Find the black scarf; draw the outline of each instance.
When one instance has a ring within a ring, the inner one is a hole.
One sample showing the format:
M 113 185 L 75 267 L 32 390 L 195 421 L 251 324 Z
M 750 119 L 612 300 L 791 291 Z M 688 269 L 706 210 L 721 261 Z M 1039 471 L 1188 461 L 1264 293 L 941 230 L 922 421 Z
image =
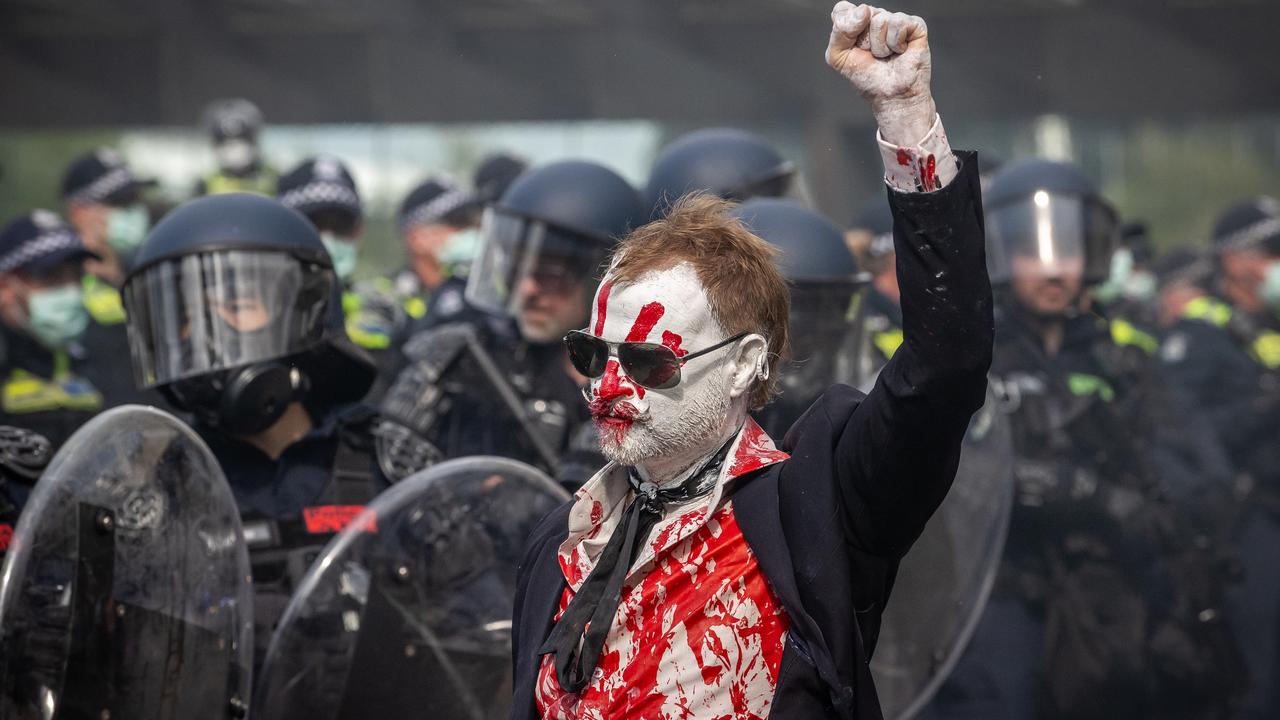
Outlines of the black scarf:
M 715 487 L 721 466 L 736 437 L 736 433 L 680 485 L 667 490 L 639 477 L 635 468 L 628 468 L 628 480 L 636 496 L 626 509 L 592 571 L 582 584 L 539 651 L 539 655 L 554 653 L 557 679 L 563 690 L 577 694 L 586 686 L 596 666 L 618 607 L 625 578 L 636 556 L 639 544 L 661 518 L 667 504 L 680 504 L 707 494 Z

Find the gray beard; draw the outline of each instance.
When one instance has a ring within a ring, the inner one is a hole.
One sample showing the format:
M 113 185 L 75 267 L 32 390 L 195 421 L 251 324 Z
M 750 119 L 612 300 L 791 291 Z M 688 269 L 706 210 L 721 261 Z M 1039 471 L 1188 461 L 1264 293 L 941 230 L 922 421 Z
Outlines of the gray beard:
M 715 449 L 712 445 L 720 440 L 719 435 L 732 404 L 729 394 L 729 377 L 727 373 L 718 377 L 707 377 L 697 391 L 686 395 L 679 414 L 674 420 L 660 424 L 655 423 L 652 417 L 635 423 L 627 432 L 621 444 L 602 445 L 602 452 L 610 460 L 625 466 L 640 465 L 657 458 L 687 454 L 696 456 L 695 450 L 709 452 Z

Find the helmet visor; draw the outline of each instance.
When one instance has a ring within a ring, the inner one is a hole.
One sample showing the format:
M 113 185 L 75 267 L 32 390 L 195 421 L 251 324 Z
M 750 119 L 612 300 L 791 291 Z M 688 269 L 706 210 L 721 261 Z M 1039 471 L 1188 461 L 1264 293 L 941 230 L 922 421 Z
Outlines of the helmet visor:
M 1082 275 L 1085 283 L 1097 283 L 1105 279 L 1109 271 L 1110 259 L 1118 238 L 1118 222 L 1113 210 L 1104 203 L 1095 199 L 1040 190 L 1023 200 L 988 210 L 986 214 L 987 258 L 991 280 L 998 283 L 1009 282 L 1015 275 L 1049 277 L 1074 274 Z
M 230 250 L 194 254 L 162 261 L 133 275 L 123 289 L 136 382 L 142 387 L 151 387 L 206 373 L 287 356 L 311 348 L 324 338 L 326 311 L 335 281 L 332 269 L 307 265 L 289 253 Z
M 519 311 L 524 295 L 533 292 L 568 295 L 584 284 L 592 285 L 600 278 L 610 245 L 597 239 L 565 231 L 535 219 L 510 214 L 492 207 L 485 210 L 480 229 L 480 249 L 468 276 L 466 298 L 473 306 L 488 312 L 513 316 Z

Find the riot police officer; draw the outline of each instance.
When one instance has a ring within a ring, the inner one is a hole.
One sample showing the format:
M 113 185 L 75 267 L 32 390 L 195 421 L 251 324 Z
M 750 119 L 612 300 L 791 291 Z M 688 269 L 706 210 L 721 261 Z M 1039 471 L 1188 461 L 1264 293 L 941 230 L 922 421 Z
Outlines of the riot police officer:
M 645 194 L 652 220 L 662 217 L 676 200 L 691 192 L 707 192 L 726 199 L 740 201 L 755 197 L 790 197 L 804 199 L 804 190 L 796 167 L 763 138 L 747 131 L 733 128 L 707 128 L 681 135 L 662 149 L 652 167 Z
M 380 457 L 389 476 L 404 475 L 439 459 L 479 454 L 508 456 L 554 471 L 569 485 L 586 479 L 596 468 L 594 454 L 599 450 L 580 389 L 584 380 L 573 371 L 561 340 L 567 332 L 586 325 L 594 287 L 611 246 L 643 213 L 639 195 L 623 178 L 599 164 L 566 160 L 524 172 L 485 213 L 481 225 L 481 248 L 468 278 L 466 310 L 419 331 L 403 346 L 408 365 L 384 397 L 382 411 L 388 422 L 382 427 Z
M 1209 421 L 1231 458 L 1237 475 L 1234 539 L 1242 562 L 1243 582 L 1233 594 L 1231 612 L 1254 682 L 1246 706 L 1248 718 L 1276 717 L 1280 710 L 1280 572 L 1274 551 L 1280 541 L 1280 452 L 1276 429 L 1280 426 L 1280 203 L 1271 198 L 1256 198 L 1226 209 L 1214 225 L 1212 249 L 1213 279 L 1188 290 L 1170 313 L 1174 322 L 1160 347 L 1163 370 L 1190 407 Z
M 214 101 L 205 109 L 203 123 L 210 137 L 218 169 L 198 181 L 195 195 L 249 192 L 270 197 L 276 194 L 277 173 L 262 159 L 259 146 L 259 136 L 264 124 L 263 115 L 255 104 L 243 97 Z
M 757 419 L 771 437 L 781 437 L 810 405 L 833 384 L 848 381 L 853 375 L 852 361 L 858 353 L 849 349 L 849 343 L 858 341 L 854 321 L 856 295 L 866 282 L 838 227 L 824 216 L 791 200 L 772 198 L 753 198 L 734 209 L 733 214 L 751 231 L 778 249 L 778 264 L 791 286 L 790 324 L 792 355 L 781 375 L 781 395 L 757 414 Z
M 998 295 L 992 385 L 1013 426 L 1016 494 L 1005 557 L 990 604 L 965 655 L 926 717 L 1222 717 L 1238 680 L 1234 651 L 1213 586 L 1179 584 L 1167 568 L 1187 555 L 1190 535 L 1169 501 L 1157 446 L 1166 436 L 1159 424 L 1176 413 L 1162 389 L 1150 355 L 1089 310 L 1088 289 L 1106 278 L 1118 232 L 1117 216 L 1083 172 L 1065 163 L 1031 160 L 1006 166 L 993 180 L 986 201 L 988 264 Z M 1216 666 L 1211 672 L 1199 664 L 1211 656 Z M 1173 647 L 1197 647 L 1190 655 Z
M 38 210 L 12 220 L 0 233 L 0 365 L 3 369 L 3 387 L 0 391 L 0 423 L 30 429 L 49 439 L 57 449 L 74 430 L 106 406 L 104 386 L 120 384 L 111 378 L 117 359 L 93 355 L 82 340 L 92 321 L 84 305 L 82 279 L 84 260 L 97 257 L 85 247 L 79 236 L 52 211 Z
M 140 385 L 159 388 L 175 406 L 192 414 L 193 424 L 216 455 L 241 510 L 255 575 L 258 658 L 290 593 L 320 547 L 387 484 L 374 462 L 371 429 L 375 413 L 358 403 L 374 380 L 373 361 L 345 337 L 339 304 L 339 285 L 332 261 L 314 227 L 302 215 L 271 199 L 239 193 L 205 197 L 182 205 L 154 227 L 124 287 L 135 370 Z

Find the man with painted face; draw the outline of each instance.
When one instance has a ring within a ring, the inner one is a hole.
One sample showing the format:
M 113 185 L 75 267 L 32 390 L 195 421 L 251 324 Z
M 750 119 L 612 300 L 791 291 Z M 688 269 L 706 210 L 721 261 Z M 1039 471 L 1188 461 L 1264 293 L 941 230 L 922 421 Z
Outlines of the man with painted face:
M 210 136 L 217 170 L 198 181 L 195 195 L 248 192 L 270 197 L 275 195 L 277 178 L 274 170 L 264 162 L 259 149 L 259 138 L 264 122 L 262 113 L 251 101 L 241 98 L 217 100 L 206 108 L 203 122 Z
M 193 415 L 193 425 L 213 450 L 232 488 L 243 517 L 255 581 L 258 660 L 292 590 L 321 546 L 388 484 L 377 470 L 372 443 L 373 411 L 359 403 L 375 377 L 371 359 L 346 338 L 340 313 L 338 279 L 320 236 L 304 216 L 271 199 L 243 192 L 204 197 L 179 206 L 152 230 L 123 289 L 138 385 L 157 388 L 177 407 Z
M 1206 290 L 1188 294 L 1180 306 L 1175 327 L 1165 336 L 1160 353 L 1163 369 L 1187 404 L 1208 419 L 1232 460 L 1238 477 L 1239 518 L 1233 535 L 1243 564 L 1243 581 L 1233 598 L 1231 613 L 1253 678 L 1253 689 L 1248 698 L 1246 717 L 1259 718 L 1280 716 L 1280 567 L 1275 548 L 1280 547 L 1280 442 L 1276 442 L 1280 418 L 1280 201 L 1264 196 L 1236 204 L 1223 212 L 1213 228 L 1212 246 L 1216 277 Z
M 96 258 L 72 229 L 51 211 L 38 210 L 10 221 L 0 233 L 0 365 L 3 369 L 3 386 L 0 401 L 0 425 L 12 425 L 32 430 L 49 439 L 56 450 L 73 431 L 105 407 L 100 375 L 96 371 L 101 358 L 92 355 L 81 340 L 91 321 L 84 305 L 82 279 L 84 261 Z
M 342 303 L 348 337 L 359 346 L 372 353 L 375 360 L 381 367 L 387 362 L 395 321 L 394 310 L 381 303 L 369 300 L 353 287 L 363 229 L 363 204 L 353 177 L 347 167 L 335 156 L 321 155 L 304 161 L 280 178 L 278 184 L 278 199 L 282 204 L 303 214 L 315 226 L 332 260 L 334 270 L 343 290 Z
M 1164 451 L 1177 415 L 1146 348 L 1133 344 L 1088 308 L 1087 289 L 1106 279 L 1119 228 L 1115 213 L 1080 169 L 1059 161 L 1029 160 L 1005 166 L 992 180 L 986 196 L 987 259 L 998 296 L 992 382 L 1013 427 L 1015 503 L 1002 567 L 985 613 L 964 656 L 924 717 L 934 718 L 1153 717 L 1214 716 L 1237 685 L 1231 636 L 1222 621 L 1222 600 L 1215 586 L 1167 582 L 1166 608 L 1154 589 L 1168 578 L 1163 568 L 1184 556 L 1206 566 L 1187 544 L 1193 536 L 1169 502 L 1170 491 L 1194 498 L 1214 475 L 1181 474 L 1191 487 L 1175 487 L 1172 473 L 1184 460 Z M 1160 645 L 1152 637 L 1201 645 L 1204 659 L 1212 656 L 1223 677 Z
M 513 628 L 515 695 L 512 718 L 663 717 L 879 718 L 881 714 L 868 664 L 897 565 L 949 489 L 970 415 L 983 403 L 992 334 L 990 289 L 983 261 L 982 216 L 975 157 L 951 151 L 930 93 L 930 49 L 925 23 L 918 17 L 842 2 L 835 6 L 827 61 L 864 95 L 877 119 L 898 240 L 906 340 L 869 395 L 835 385 L 794 425 L 780 446 L 748 416 L 776 394 L 780 364 L 788 350 L 788 289 L 769 244 L 749 232 L 721 200 L 698 195 L 678 202 L 664 219 L 634 231 L 616 248 L 587 324 L 564 339 L 577 369 L 590 378 L 589 403 L 609 463 L 533 533 L 520 575 Z
M 637 191 L 609 168 L 586 161 L 561 161 L 530 170 L 517 178 L 500 198 L 486 209 L 481 224 L 481 246 L 468 278 L 465 309 L 427 326 L 403 347 L 408 364 L 384 397 L 381 410 L 385 418 L 382 455 L 388 475 L 405 474 L 440 459 L 479 454 L 493 454 L 531 462 L 576 487 L 592 470 L 581 470 L 597 458 L 594 431 L 580 395 L 583 378 L 573 369 L 561 341 L 567 331 L 583 326 L 590 311 L 591 292 L 610 248 L 644 211 Z

